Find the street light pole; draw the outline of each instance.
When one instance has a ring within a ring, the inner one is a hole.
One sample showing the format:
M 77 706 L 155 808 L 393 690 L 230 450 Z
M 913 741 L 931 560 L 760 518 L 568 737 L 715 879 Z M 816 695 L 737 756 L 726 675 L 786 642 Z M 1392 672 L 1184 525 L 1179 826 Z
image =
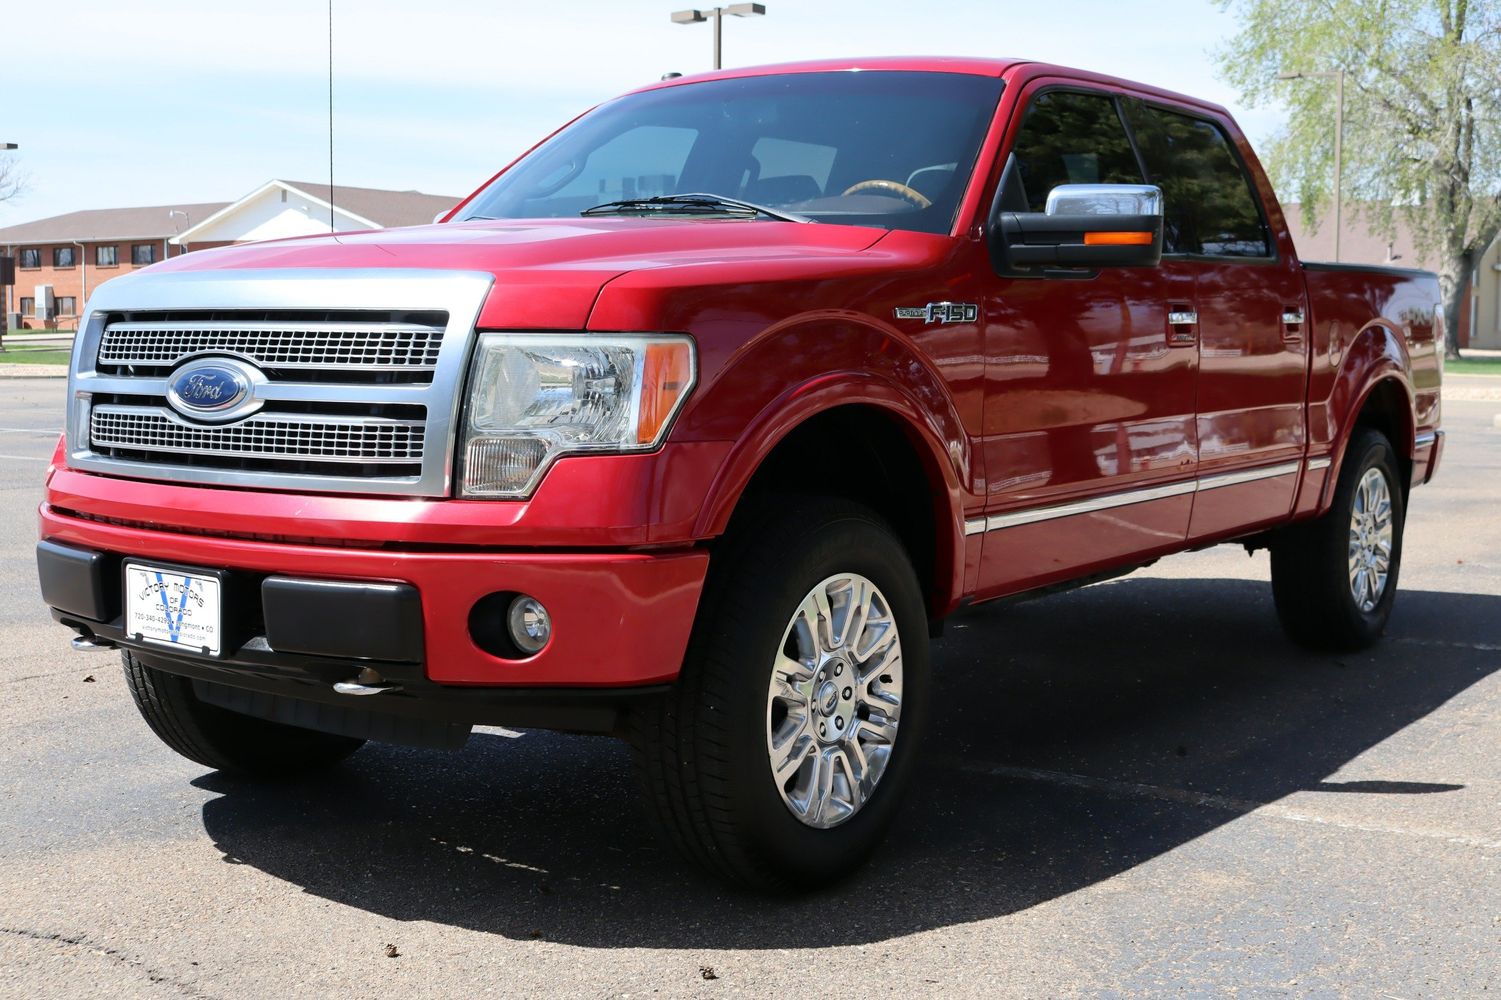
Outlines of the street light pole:
M 8 327 L 12 294 L 11 287 L 8 283 L 4 288 L 3 316 L 0 316 L 0 338 L 3 338 L 3 333 Z M 0 143 L 0 151 L 13 151 L 19 148 L 18 144 L 9 142 Z M 0 346 L 1 351 L 4 346 Z
M 191 228 L 191 221 L 189 213 L 184 210 L 178 210 L 174 209 L 168 211 L 169 219 L 173 224 L 175 232 L 179 237 L 184 230 L 177 228 L 175 217 L 179 215 L 183 216 L 185 228 Z M 179 242 L 179 255 L 186 253 L 188 249 L 187 245 Z
M 722 29 L 723 19 L 726 15 L 740 17 L 765 15 L 767 7 L 761 3 L 738 3 L 705 10 L 694 9 L 675 12 L 671 14 L 672 23 L 685 24 L 700 23 L 709 20 L 713 20 L 713 67 L 716 71 L 722 68 Z
M 1278 80 L 1296 80 L 1308 78 L 1333 78 L 1336 82 L 1336 101 L 1334 155 L 1334 262 L 1340 262 L 1340 256 L 1342 229 L 1342 147 L 1344 103 L 1345 69 L 1334 71 L 1280 74 Z

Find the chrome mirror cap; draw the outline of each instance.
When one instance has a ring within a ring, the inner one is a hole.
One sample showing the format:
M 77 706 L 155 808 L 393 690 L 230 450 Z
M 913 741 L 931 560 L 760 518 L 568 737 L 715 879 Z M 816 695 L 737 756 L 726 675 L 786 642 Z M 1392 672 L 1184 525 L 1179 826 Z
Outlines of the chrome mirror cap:
M 1053 188 L 1046 199 L 1045 215 L 1142 216 L 1163 216 L 1163 199 L 1161 189 L 1152 185 L 1106 184 L 1064 184 Z

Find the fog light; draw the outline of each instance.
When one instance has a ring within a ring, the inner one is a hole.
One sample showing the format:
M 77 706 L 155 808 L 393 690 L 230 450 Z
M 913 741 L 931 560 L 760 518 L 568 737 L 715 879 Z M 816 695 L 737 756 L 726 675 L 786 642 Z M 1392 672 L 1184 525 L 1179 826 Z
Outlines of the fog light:
M 550 615 L 542 604 L 532 597 L 520 595 L 511 602 L 508 614 L 509 633 L 512 640 L 521 651 L 529 655 L 539 652 L 550 641 L 551 629 Z

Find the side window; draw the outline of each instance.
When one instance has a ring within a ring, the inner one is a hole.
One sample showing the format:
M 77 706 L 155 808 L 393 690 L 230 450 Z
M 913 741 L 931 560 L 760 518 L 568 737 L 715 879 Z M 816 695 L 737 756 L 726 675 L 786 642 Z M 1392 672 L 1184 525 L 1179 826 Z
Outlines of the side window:
M 1003 194 L 1003 204 L 1011 211 L 1043 212 L 1049 192 L 1058 185 L 1068 183 L 1142 183 L 1141 171 L 1112 98 L 1105 95 L 1052 91 L 1032 99 L 1012 146 L 1017 168 L 1011 175 L 1011 186 Z
M 1269 240 L 1254 191 L 1224 132 L 1216 124 L 1128 100 L 1125 107 L 1146 166 L 1149 182 L 1164 190 L 1164 251 L 1169 253 L 1240 257 L 1267 257 L 1271 255 Z

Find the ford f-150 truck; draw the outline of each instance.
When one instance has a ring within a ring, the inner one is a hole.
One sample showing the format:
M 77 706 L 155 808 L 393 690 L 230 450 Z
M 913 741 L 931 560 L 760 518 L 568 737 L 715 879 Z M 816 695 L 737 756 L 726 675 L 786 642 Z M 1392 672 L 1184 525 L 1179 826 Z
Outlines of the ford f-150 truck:
M 628 736 L 663 831 L 691 859 L 732 881 L 793 889 L 829 881 L 861 863 L 893 819 L 931 711 L 927 640 L 959 606 L 1103 580 L 1172 553 L 1228 541 L 1269 550 L 1275 608 L 1293 640 L 1344 649 L 1375 641 L 1393 608 L 1409 490 L 1433 477 L 1441 455 L 1439 287 L 1426 272 L 1301 262 L 1272 189 L 1233 118 L 1214 104 L 1092 73 L 1026 61 L 931 58 L 806 63 L 667 80 L 598 106 L 537 145 L 434 225 L 197 251 L 107 283 L 90 300 L 74 351 L 65 434 L 48 471 L 38 551 L 42 596 L 82 649 L 117 649 L 143 718 L 169 747 L 208 767 L 259 775 L 330 766 L 372 739 L 456 749 L 475 725 L 506 724 Z

